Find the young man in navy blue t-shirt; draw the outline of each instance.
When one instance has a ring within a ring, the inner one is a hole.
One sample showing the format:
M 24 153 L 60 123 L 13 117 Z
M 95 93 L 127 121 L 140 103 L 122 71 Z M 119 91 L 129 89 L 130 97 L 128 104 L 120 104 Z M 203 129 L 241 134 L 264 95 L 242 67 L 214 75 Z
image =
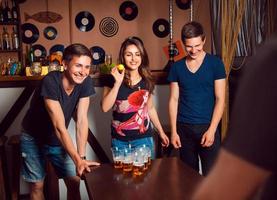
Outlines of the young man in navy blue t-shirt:
M 200 157 L 203 175 L 206 175 L 210 168 L 217 154 L 220 144 L 220 135 L 218 129 L 218 125 L 222 116 L 224 108 L 225 90 L 225 80 L 226 76 L 224 66 L 221 60 L 215 56 L 209 54 L 204 51 L 203 47 L 205 43 L 205 35 L 201 24 L 197 22 L 192 22 L 185 24 L 182 30 L 182 39 L 187 55 L 185 58 L 177 62 L 171 67 L 168 78 L 171 90 L 169 104 L 169 111 L 171 127 L 171 142 L 175 148 L 180 148 L 180 159 L 199 172 L 199 161 L 198 156 Z
M 89 74 L 92 58 L 90 50 L 82 44 L 72 44 L 65 49 L 63 59 L 64 72 L 54 71 L 45 76 L 36 90 L 31 101 L 30 107 L 25 116 L 22 123 L 23 132 L 21 138 L 22 170 L 22 177 L 30 186 L 30 193 L 31 199 L 44 199 L 43 192 L 43 186 L 45 175 L 45 156 L 51 162 L 59 178 L 63 178 L 67 187 L 67 194 L 69 199 L 80 199 L 80 193 L 79 189 L 80 179 L 77 175 L 81 175 L 85 171 L 90 171 L 89 166 L 94 165 L 99 165 L 99 163 L 86 160 L 85 155 L 88 132 L 88 120 L 87 115 L 90 98 L 95 92 L 92 80 Z M 71 119 L 76 112 L 76 140 L 77 148 L 74 147 L 72 140 L 67 129 Z

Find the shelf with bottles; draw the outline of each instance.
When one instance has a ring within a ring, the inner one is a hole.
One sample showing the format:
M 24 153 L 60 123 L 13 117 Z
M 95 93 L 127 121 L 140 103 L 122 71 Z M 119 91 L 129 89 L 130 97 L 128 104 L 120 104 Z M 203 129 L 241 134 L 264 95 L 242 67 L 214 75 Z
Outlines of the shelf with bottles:
M 19 21 L 19 10 L 18 5 L 17 5 L 15 0 L 9 0 L 11 1 L 6 0 L 2 0 L 0 3 L 0 25 L 17 25 Z M 11 5 L 11 9 L 10 7 Z
M 16 0 L 0 0 L 0 53 L 10 54 L 12 54 L 7 56 L 12 57 L 16 57 L 14 58 L 22 62 L 22 47 L 21 38 L 19 32 L 20 28 L 19 7 Z M 17 52 L 17 55 L 13 54 Z M 0 56 L 3 57 L 3 55 Z
M 7 27 L 8 26 L 3 26 L 2 34 L 1 32 L 0 35 L 0 52 L 19 52 L 21 48 L 20 49 L 21 45 L 20 46 L 19 36 L 17 30 L 17 26 Z

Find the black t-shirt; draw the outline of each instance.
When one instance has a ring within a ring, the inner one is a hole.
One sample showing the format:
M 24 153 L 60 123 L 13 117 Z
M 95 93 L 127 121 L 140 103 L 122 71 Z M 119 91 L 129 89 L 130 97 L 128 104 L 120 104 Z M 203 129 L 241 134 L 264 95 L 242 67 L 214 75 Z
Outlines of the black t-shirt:
M 277 195 L 277 111 L 277 67 L 276 63 L 277 49 L 277 40 L 275 39 L 258 51 L 256 55 L 245 67 L 246 72 L 242 78 L 236 98 L 230 121 L 230 125 L 224 147 L 226 150 L 260 167 L 273 172 L 273 174 L 264 187 L 265 192 L 263 194 L 264 196 L 260 199 L 276 199 Z
M 116 138 L 121 140 L 126 141 L 148 137 L 152 137 L 152 128 L 149 117 L 148 113 L 147 102 L 150 94 L 146 87 L 146 82 L 142 79 L 139 83 L 134 86 L 129 87 L 124 83 L 121 85 L 117 95 L 115 103 L 113 107 L 113 118 L 111 126 L 111 133 L 113 138 Z M 113 87 L 114 81 L 113 77 L 109 76 L 104 85 L 108 87 Z
M 44 144 L 55 145 L 60 145 L 60 143 L 56 136 L 52 123 L 44 104 L 44 98 L 46 98 L 54 100 L 59 101 L 64 114 L 65 122 L 67 128 L 73 115 L 77 105 L 80 98 L 84 97 L 88 97 L 94 94 L 95 92 L 93 84 L 91 77 L 87 77 L 82 84 L 76 85 L 70 95 L 67 95 L 62 85 L 62 73 L 54 71 L 49 73 L 48 75 L 44 77 L 39 86 L 34 93 L 31 102 L 30 107 L 25 116 L 22 123 L 23 130 L 37 139 L 40 143 Z

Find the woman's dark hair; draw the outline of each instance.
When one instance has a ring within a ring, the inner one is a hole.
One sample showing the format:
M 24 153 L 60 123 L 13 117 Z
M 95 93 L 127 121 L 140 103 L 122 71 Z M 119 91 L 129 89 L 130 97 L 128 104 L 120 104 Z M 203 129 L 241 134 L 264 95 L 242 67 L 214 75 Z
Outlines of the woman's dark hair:
M 77 57 L 83 56 L 87 56 L 91 58 L 91 62 L 93 58 L 91 52 L 85 45 L 77 43 L 73 44 L 72 44 L 66 47 L 63 53 L 63 60 L 67 62 L 68 63 L 72 60 L 74 56 L 79 56 Z
M 206 40 L 205 39 L 205 35 L 204 30 L 201 24 L 195 21 L 192 21 L 188 23 L 183 26 L 181 33 L 182 42 L 185 43 L 185 39 L 188 39 L 201 36 L 202 41 Z
M 147 52 L 145 48 L 141 39 L 137 37 L 129 37 L 122 43 L 119 54 L 119 62 L 125 65 L 126 65 L 124 57 L 124 54 L 128 46 L 133 45 L 135 45 L 138 49 L 140 53 L 142 61 L 140 67 L 139 65 L 138 71 L 140 75 L 146 82 L 146 86 L 150 93 L 153 93 L 154 87 L 155 86 L 153 77 L 152 77 L 149 66 L 149 60 Z M 125 72 L 124 81 L 124 83 L 130 87 L 132 87 L 130 83 L 130 77 L 129 79 L 128 68 Z

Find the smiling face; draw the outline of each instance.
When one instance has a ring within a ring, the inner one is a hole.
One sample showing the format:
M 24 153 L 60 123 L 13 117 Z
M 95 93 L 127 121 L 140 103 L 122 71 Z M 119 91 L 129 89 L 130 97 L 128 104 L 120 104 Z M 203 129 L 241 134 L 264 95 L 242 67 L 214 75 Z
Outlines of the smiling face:
M 63 62 L 65 70 L 65 74 L 70 83 L 74 85 L 77 84 L 81 84 L 89 74 L 90 70 L 91 62 L 91 58 L 88 56 L 73 56 L 73 57 L 69 63 L 68 63 L 65 61 Z
M 192 59 L 196 59 L 204 52 L 203 48 L 205 43 L 205 39 L 201 39 L 203 38 L 200 36 L 196 37 L 190 38 L 184 40 L 184 44 L 186 52 L 187 52 L 189 57 Z
M 126 67 L 130 70 L 138 70 L 138 69 L 142 62 L 141 52 L 139 50 L 136 45 L 132 44 L 127 46 L 125 51 L 124 52 L 124 58 Z

